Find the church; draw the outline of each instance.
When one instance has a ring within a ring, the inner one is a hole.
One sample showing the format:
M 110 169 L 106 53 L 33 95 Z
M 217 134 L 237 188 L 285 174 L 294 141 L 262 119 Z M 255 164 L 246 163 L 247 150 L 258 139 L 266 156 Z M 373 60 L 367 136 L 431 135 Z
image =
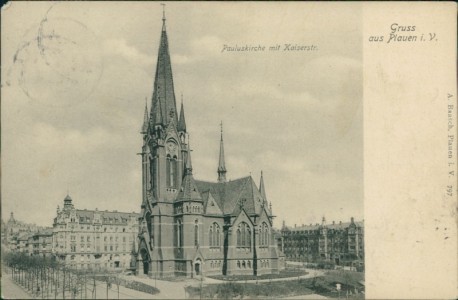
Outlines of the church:
M 141 128 L 143 143 L 141 154 L 142 160 L 142 200 L 139 221 L 138 245 L 136 253 L 136 274 L 160 278 L 180 276 L 191 277 L 213 275 L 256 275 L 278 273 L 284 259 L 277 247 L 273 236 L 272 223 L 273 219 L 272 208 L 267 202 L 262 172 L 258 188 L 251 175 L 227 182 L 222 126 L 220 139 L 219 164 L 215 168 L 215 182 L 200 181 L 194 178 L 189 140 L 183 102 L 178 115 L 168 43 L 165 15 L 162 20 L 162 26 L 151 105 L 151 109 L 145 108 L 143 124 Z

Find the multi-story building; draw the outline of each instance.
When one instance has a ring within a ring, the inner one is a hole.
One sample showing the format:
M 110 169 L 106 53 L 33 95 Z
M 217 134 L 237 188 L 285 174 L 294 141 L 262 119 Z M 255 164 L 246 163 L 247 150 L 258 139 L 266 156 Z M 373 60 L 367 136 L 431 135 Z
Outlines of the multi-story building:
M 139 215 L 135 212 L 129 213 L 114 211 L 84 210 L 76 209 L 72 203 L 71 197 L 67 195 L 64 201 L 63 209 L 57 208 L 57 215 L 54 220 L 53 227 L 52 253 L 56 257 L 58 261 L 63 262 L 71 267 L 79 269 L 123 269 L 130 268 L 133 249 L 136 245 L 135 240 L 138 233 L 138 219 Z
M 11 251 L 16 251 L 18 247 L 24 247 L 24 240 L 21 241 L 22 244 L 20 246 L 18 239 L 20 235 L 24 239 L 24 234 L 30 234 L 36 232 L 40 230 L 44 230 L 47 228 L 31 224 L 25 223 L 15 219 L 13 212 L 11 212 L 10 217 L 6 224 L 5 223 L 2 231 L 4 230 L 3 242 Z
M 279 271 L 279 255 L 273 235 L 272 226 L 273 217 L 272 208 L 267 201 L 262 172 L 258 189 L 251 175 L 230 181 L 225 180 L 227 171 L 225 164 L 222 128 L 220 142 L 219 165 L 216 167 L 215 182 L 202 181 L 194 179 L 188 133 L 183 104 L 178 117 L 165 19 L 163 21 L 150 111 L 145 107 L 144 121 L 141 132 L 143 138 L 142 157 L 143 185 L 143 197 L 141 207 L 139 249 L 137 260 L 137 273 L 163 277 L 220 274 L 224 275 L 241 274 L 257 275 L 275 273 Z
M 281 238 L 277 240 L 280 247 L 288 260 L 308 262 L 331 261 L 338 265 L 348 265 L 352 262 L 359 261 L 364 262 L 364 222 L 356 222 L 351 217 L 351 222 L 341 223 L 343 222 L 327 224 L 324 217 L 322 223 L 313 225 L 305 225 L 291 228 L 283 225 L 281 232 Z
M 32 255 L 40 255 L 44 257 L 50 257 L 52 253 L 53 231 L 53 229 L 45 229 L 47 230 L 42 230 L 35 233 L 31 235 L 31 240 L 30 237 L 28 241 L 31 245 L 31 248 L 29 244 L 29 249 L 31 249 L 31 252 L 28 252 Z
M 33 240 L 32 238 L 34 233 L 21 233 L 17 238 L 16 251 L 18 252 L 29 253 L 29 238 L 31 244 Z

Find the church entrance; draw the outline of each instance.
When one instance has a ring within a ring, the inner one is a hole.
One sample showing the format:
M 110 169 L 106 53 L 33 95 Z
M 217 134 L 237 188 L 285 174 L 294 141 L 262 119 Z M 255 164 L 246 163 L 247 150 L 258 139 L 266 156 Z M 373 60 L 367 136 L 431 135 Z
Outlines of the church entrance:
M 149 271 L 149 257 L 146 249 L 142 249 L 141 248 L 140 253 L 142 259 L 143 265 L 143 273 L 144 275 L 148 275 Z
M 201 260 L 199 259 L 197 259 L 194 264 L 194 269 L 196 277 L 197 276 L 201 275 Z
M 149 265 L 148 261 L 143 261 L 143 274 L 147 275 L 149 271 Z

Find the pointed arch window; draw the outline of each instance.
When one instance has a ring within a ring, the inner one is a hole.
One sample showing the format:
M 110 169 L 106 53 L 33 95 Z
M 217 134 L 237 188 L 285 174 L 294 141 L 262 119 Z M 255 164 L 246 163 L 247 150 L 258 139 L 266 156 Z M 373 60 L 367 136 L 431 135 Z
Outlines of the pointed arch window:
M 250 249 L 251 247 L 251 230 L 250 226 L 246 223 L 242 222 L 238 225 L 237 230 L 237 247 L 240 248 L 246 248 Z
M 213 245 L 213 225 L 210 226 L 209 235 L 209 244 L 211 248 Z
M 148 188 L 152 188 L 154 191 L 156 188 L 156 179 L 155 181 L 156 175 L 156 165 L 154 161 L 152 156 L 149 156 L 149 174 L 147 173 L 148 178 L 147 179 L 148 184 Z
M 199 234 L 198 232 L 199 228 L 198 224 L 198 220 L 195 220 L 194 233 L 194 244 L 197 248 L 199 245 Z
M 167 175 L 167 186 L 169 187 L 176 188 L 177 186 L 177 157 L 175 156 L 171 157 L 170 155 L 167 155 L 166 169 Z
M 220 247 L 220 225 L 215 222 L 210 226 L 209 233 L 209 246 L 212 247 Z
M 177 223 L 177 248 L 182 248 L 183 244 L 183 226 L 181 220 L 178 220 Z
M 260 247 L 267 247 L 269 244 L 269 225 L 268 227 L 267 223 L 263 222 L 260 229 L 259 239 L 259 243 Z

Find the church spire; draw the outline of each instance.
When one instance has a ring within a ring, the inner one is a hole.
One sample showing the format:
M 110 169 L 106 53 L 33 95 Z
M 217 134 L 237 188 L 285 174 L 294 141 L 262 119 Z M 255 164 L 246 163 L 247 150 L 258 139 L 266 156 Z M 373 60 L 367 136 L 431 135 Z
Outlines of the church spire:
M 148 110 L 146 98 L 145 99 L 145 107 L 144 116 L 144 120 L 141 131 L 142 134 L 146 134 L 147 133 L 149 120 L 148 114 Z
M 183 94 L 181 94 L 181 104 L 180 115 L 177 129 L 180 131 L 186 132 L 186 124 L 184 112 L 183 99 Z
M 192 169 L 191 154 L 190 143 L 190 139 L 188 135 L 188 145 L 187 156 L 185 170 L 185 175 L 192 175 Z
M 223 127 L 222 120 L 220 125 L 221 127 L 220 152 L 219 155 L 219 163 L 217 171 L 218 171 L 218 182 L 226 182 L 226 173 L 227 171 L 225 165 L 224 153 L 223 134 Z
M 262 197 L 263 197 L 264 201 L 267 201 L 265 190 L 265 186 L 263 178 L 263 171 L 261 171 L 261 175 L 259 189 L 260 192 Z
M 155 117 L 155 123 L 158 124 L 158 119 L 161 119 L 165 126 L 172 120 L 178 125 L 178 120 L 174 90 L 173 79 L 169 50 L 168 41 L 165 23 L 165 10 L 163 10 L 163 17 L 162 19 L 163 23 L 161 35 L 157 61 L 153 95 L 153 105 L 151 111 L 151 117 Z

